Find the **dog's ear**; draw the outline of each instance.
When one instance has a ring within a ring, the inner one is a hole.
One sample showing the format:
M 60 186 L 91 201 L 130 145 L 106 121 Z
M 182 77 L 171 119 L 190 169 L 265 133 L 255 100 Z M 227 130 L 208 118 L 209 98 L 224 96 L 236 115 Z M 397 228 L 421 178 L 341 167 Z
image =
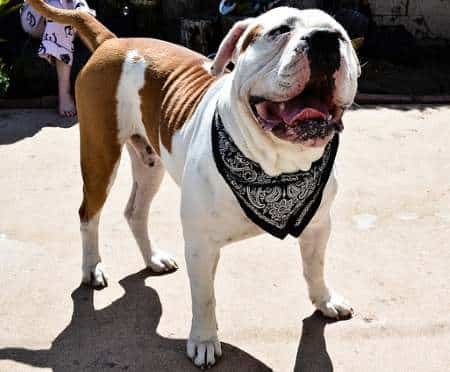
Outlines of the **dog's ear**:
M 244 32 L 251 23 L 253 19 L 249 18 L 241 21 L 236 22 L 220 44 L 218 51 L 211 65 L 210 69 L 210 73 L 214 76 L 220 76 L 224 71 L 227 65 L 231 60 L 235 51 L 236 46 L 240 38 Z
M 360 37 L 351 40 L 352 46 L 351 51 L 354 58 L 357 64 L 357 74 L 359 78 L 361 75 L 361 67 L 357 53 L 357 50 L 362 47 L 362 46 L 364 43 L 364 37 Z

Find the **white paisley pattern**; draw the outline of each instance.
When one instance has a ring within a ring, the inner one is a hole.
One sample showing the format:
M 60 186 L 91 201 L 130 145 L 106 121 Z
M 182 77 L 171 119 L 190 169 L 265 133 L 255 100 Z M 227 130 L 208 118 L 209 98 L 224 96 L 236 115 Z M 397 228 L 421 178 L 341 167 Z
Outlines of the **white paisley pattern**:
M 339 139 L 337 133 L 326 147 L 323 156 L 312 164 L 310 170 L 293 173 L 287 173 L 274 177 L 267 175 L 257 163 L 245 157 L 225 130 L 222 122 L 216 110 L 212 127 L 212 133 L 213 153 L 217 168 L 236 197 L 247 216 L 257 225 L 278 238 L 284 238 L 288 234 L 298 237 L 311 219 L 319 206 L 324 188 L 328 180 L 336 155 Z

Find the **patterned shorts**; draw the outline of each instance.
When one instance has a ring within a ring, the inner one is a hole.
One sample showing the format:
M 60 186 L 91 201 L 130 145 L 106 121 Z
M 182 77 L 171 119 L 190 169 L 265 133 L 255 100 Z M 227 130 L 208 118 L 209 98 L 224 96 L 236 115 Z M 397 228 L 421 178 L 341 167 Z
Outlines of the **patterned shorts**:
M 40 57 L 47 59 L 52 64 L 55 58 L 69 65 L 72 65 L 74 49 L 73 41 L 75 36 L 75 31 L 72 26 L 60 24 L 44 18 L 25 1 L 24 5 L 21 12 L 21 21 L 24 31 L 34 37 L 41 38 L 41 42 L 38 53 Z M 69 9 L 83 9 L 95 15 L 95 12 L 89 8 L 85 0 L 46 0 L 47 3 L 58 8 Z

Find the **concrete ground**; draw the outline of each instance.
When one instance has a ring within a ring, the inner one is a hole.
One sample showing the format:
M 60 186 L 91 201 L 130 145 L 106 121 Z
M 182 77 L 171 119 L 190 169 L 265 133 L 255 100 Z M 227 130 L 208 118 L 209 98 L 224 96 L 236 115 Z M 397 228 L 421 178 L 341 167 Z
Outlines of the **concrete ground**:
M 224 248 L 216 279 L 218 320 L 225 353 L 215 371 L 450 371 L 450 107 L 364 107 L 348 113 L 338 160 L 340 191 L 335 205 L 334 227 L 327 257 L 328 281 L 353 303 L 356 316 L 349 321 L 331 322 L 315 313 L 308 300 L 296 241 L 292 238 L 282 242 L 266 235 Z M 128 157 L 124 156 L 116 183 L 104 211 L 101 226 L 101 253 L 111 281 L 107 289 L 94 292 L 79 285 L 81 252 L 77 210 L 81 200 L 81 183 L 78 160 L 78 129 L 46 110 L 2 111 L 0 117 L 0 372 L 35 371 L 195 371 L 184 354 L 185 339 L 189 331 L 190 299 L 178 210 L 180 192 L 167 176 L 150 212 L 155 243 L 176 255 L 180 268 L 177 272 L 163 276 L 152 276 L 143 270 L 143 263 L 122 214 L 131 187 Z

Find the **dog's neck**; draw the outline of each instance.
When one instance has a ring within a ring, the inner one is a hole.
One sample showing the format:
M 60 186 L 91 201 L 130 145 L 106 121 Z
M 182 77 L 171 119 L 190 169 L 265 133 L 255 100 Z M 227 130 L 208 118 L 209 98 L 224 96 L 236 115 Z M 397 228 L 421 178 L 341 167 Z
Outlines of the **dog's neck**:
M 233 72 L 223 76 L 224 81 L 218 101 L 218 109 L 226 130 L 230 135 L 237 146 L 246 157 L 258 163 L 265 172 L 271 176 L 277 176 L 283 173 L 290 173 L 302 170 L 306 171 L 310 169 L 312 163 L 317 160 L 323 155 L 324 147 L 318 148 L 306 147 L 299 144 L 293 144 L 282 140 L 269 133 L 263 131 L 255 122 L 253 115 L 249 107 L 238 98 L 237 90 L 233 83 Z

